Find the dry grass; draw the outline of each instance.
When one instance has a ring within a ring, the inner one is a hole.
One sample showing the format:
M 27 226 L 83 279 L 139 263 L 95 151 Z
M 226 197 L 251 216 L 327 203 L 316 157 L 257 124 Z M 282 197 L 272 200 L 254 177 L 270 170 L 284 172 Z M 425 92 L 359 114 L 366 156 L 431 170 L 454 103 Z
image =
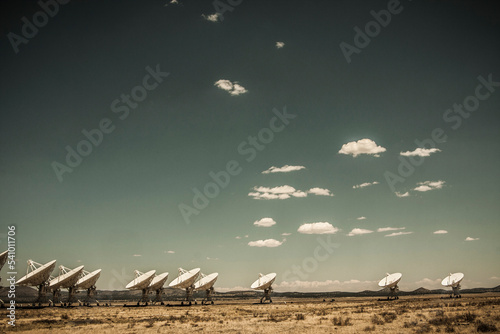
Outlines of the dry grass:
M 274 304 L 254 305 L 252 301 L 227 302 L 208 306 L 174 307 L 156 306 L 133 308 L 122 308 L 123 302 L 111 307 L 77 307 L 72 309 L 54 308 L 17 310 L 17 327 L 8 328 L 5 320 L 0 328 L 0 332 L 9 331 L 31 333 L 65 333 L 80 334 L 92 332 L 101 333 L 179 333 L 194 332 L 233 333 L 288 333 L 292 332 L 309 333 L 358 333 L 365 332 L 388 333 L 452 333 L 497 332 L 500 327 L 500 295 L 496 294 L 463 296 L 459 301 L 442 299 L 438 296 L 421 298 L 417 297 L 402 297 L 394 302 L 378 301 L 372 298 L 337 298 L 335 302 L 323 302 L 319 300 L 287 300 L 286 304 L 277 297 Z M 3 319 L 7 318 L 5 309 L 0 312 Z

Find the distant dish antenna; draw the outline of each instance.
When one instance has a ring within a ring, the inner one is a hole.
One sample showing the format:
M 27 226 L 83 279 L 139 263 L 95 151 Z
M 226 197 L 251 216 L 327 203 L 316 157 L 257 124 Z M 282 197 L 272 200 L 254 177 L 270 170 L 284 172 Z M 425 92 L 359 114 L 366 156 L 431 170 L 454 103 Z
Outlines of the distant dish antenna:
M 20 279 L 16 283 L 17 285 L 32 286 L 36 286 L 38 289 L 38 295 L 37 299 L 33 303 L 34 306 L 37 302 L 41 306 L 41 303 L 46 301 L 46 296 L 45 296 L 48 286 L 48 281 L 51 273 L 54 269 L 56 264 L 56 260 L 51 261 L 43 265 L 34 261 L 30 259 L 28 261 L 27 274 Z
M 165 283 L 168 278 L 169 273 L 167 272 L 166 272 L 159 275 L 155 276 L 148 287 L 148 292 L 156 291 L 156 296 L 154 300 L 153 299 L 153 304 L 158 303 L 162 305 L 164 305 L 162 298 L 163 292 L 164 294 L 164 289 L 163 287 Z
M 194 290 L 194 284 L 200 273 L 200 268 L 196 268 L 189 271 L 179 268 L 178 271 L 178 277 L 171 282 L 168 287 L 181 289 L 185 289 L 186 293 L 186 297 L 185 301 L 190 305 L 192 305 L 192 294 Z M 185 304 L 182 300 L 181 305 Z
M 126 285 L 126 289 L 133 290 L 142 290 L 142 295 L 141 299 L 137 303 L 138 306 L 142 301 L 146 305 L 148 305 L 149 299 L 147 295 L 148 293 L 148 288 L 151 282 L 155 276 L 156 271 L 152 270 L 145 273 L 135 270 L 135 279 Z
M 378 283 L 379 286 L 387 290 L 389 290 L 389 295 L 386 299 L 398 299 L 400 298 L 396 295 L 399 291 L 399 289 L 398 284 L 402 277 L 402 273 L 397 273 L 389 274 L 387 273 L 385 277 Z
M 92 272 L 90 272 L 83 270 L 78 280 L 75 285 L 76 290 L 87 290 L 87 295 L 84 301 L 84 306 L 90 306 L 90 303 L 94 301 L 96 302 L 97 306 L 99 306 L 99 302 L 95 299 L 96 291 L 96 283 L 99 278 L 101 273 L 101 268 Z
M 264 296 L 260 299 L 260 303 L 262 303 L 268 299 L 271 304 L 272 302 L 272 298 L 271 300 L 270 294 L 273 292 L 272 285 L 276 278 L 277 274 L 275 273 L 270 273 L 266 275 L 259 274 L 259 278 L 251 285 L 251 289 L 260 290 L 264 290 Z
M 459 298 L 461 298 L 460 290 L 461 286 L 460 284 L 464 277 L 464 273 L 455 273 L 451 274 L 451 272 L 449 275 L 442 280 L 441 284 L 446 287 L 451 287 L 452 289 L 452 294 L 450 294 L 450 298 L 454 297 Z
M 59 276 L 56 277 L 49 281 L 49 289 L 53 291 L 53 302 L 55 303 L 59 302 L 61 288 L 67 288 L 69 293 L 67 302 L 69 306 L 73 300 L 74 296 L 77 291 L 76 286 L 75 286 L 84 268 L 83 265 L 73 269 L 68 268 L 62 265 L 59 268 Z
M 212 298 L 212 295 L 214 290 L 213 286 L 215 283 L 218 277 L 218 273 L 213 273 L 208 275 L 204 275 L 203 273 L 200 274 L 200 278 L 194 285 L 194 290 L 197 291 L 205 290 L 206 294 L 206 298 L 202 300 L 202 305 L 207 304 L 209 303 L 214 304 L 214 302 Z

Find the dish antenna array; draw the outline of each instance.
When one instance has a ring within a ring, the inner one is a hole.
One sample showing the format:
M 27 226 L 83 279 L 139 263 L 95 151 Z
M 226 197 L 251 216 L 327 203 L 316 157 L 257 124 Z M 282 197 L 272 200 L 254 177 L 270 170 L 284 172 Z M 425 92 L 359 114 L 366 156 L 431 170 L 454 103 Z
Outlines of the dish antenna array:
M 5 251 L 0 254 L 0 272 L 1 270 L 5 264 L 7 260 L 8 256 L 8 251 Z M 4 303 L 0 298 L 0 305 L 3 305 Z M 0 286 L 0 290 L 2 288 L 1 284 Z M 1 276 L 0 278 L 0 283 L 1 281 Z
M 389 290 L 389 295 L 386 299 L 398 299 L 400 298 L 396 295 L 399 291 L 399 289 L 398 284 L 402 277 L 402 273 L 395 273 L 391 274 L 387 273 L 385 277 L 378 283 L 379 286 L 385 288 L 383 289 Z
M 133 290 L 142 290 L 142 295 L 141 299 L 137 303 L 139 306 L 141 302 L 147 305 L 149 301 L 148 294 L 148 288 L 150 284 L 155 276 L 156 271 L 152 270 L 145 273 L 135 270 L 135 279 L 126 285 L 126 289 Z
M 452 289 L 452 293 L 450 294 L 450 298 L 454 297 L 453 296 L 457 298 L 461 298 L 460 290 L 461 286 L 460 284 L 464 277 L 464 273 L 456 273 L 452 274 L 450 273 L 449 275 L 442 280 L 441 284 L 446 287 L 451 287 Z
M 53 293 L 53 302 L 55 303 L 59 302 L 60 296 L 60 292 L 61 288 L 68 288 L 68 298 L 67 302 L 69 306 L 73 302 L 74 296 L 77 291 L 76 284 L 80 277 L 83 271 L 84 267 L 83 265 L 73 269 L 68 268 L 62 265 L 59 268 L 59 276 L 56 277 L 49 281 L 49 288 Z
M 205 290 L 206 294 L 206 298 L 202 300 L 202 305 L 210 303 L 213 305 L 214 303 L 213 298 L 212 300 L 212 295 L 214 291 L 213 285 L 214 285 L 218 277 L 218 273 L 213 273 L 209 275 L 205 275 L 202 273 L 200 274 L 200 278 L 194 285 L 194 290 L 197 291 Z
M 99 306 L 99 304 L 95 298 L 96 290 L 96 283 L 100 276 L 101 268 L 92 272 L 90 272 L 83 270 L 80 275 L 78 280 L 75 285 L 76 290 L 87 290 L 87 295 L 84 301 L 84 306 L 90 306 L 90 303 L 94 301 L 96 302 L 97 306 Z
M 172 281 L 168 286 L 172 288 L 185 289 L 186 295 L 185 301 L 190 305 L 192 305 L 192 295 L 195 288 L 194 284 L 200 273 L 200 268 L 196 268 L 189 271 L 184 270 L 183 268 L 178 268 L 178 277 Z M 182 301 L 180 305 L 184 305 L 184 301 Z
M 43 265 L 34 261 L 30 259 L 28 261 L 27 274 L 20 279 L 16 283 L 17 285 L 32 286 L 36 286 L 38 289 L 38 295 L 37 299 L 33 303 L 34 306 L 38 302 L 41 306 L 41 303 L 46 301 L 46 293 L 48 286 L 48 281 L 51 273 L 54 269 L 56 264 L 56 260 L 53 260 Z
M 251 289 L 258 290 L 264 290 L 264 296 L 260 299 L 260 303 L 262 303 L 268 299 L 271 304 L 272 302 L 272 298 L 271 300 L 270 294 L 273 292 L 272 285 L 276 278 L 276 273 L 270 273 L 266 275 L 259 274 L 259 278 L 251 285 Z

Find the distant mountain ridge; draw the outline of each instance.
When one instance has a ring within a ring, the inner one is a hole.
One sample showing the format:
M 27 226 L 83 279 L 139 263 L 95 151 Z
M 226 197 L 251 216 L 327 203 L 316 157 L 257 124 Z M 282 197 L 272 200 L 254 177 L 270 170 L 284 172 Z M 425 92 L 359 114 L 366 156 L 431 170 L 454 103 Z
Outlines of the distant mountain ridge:
M 326 292 L 274 292 L 273 297 L 298 298 L 307 298 L 330 299 L 340 297 L 382 297 L 387 296 L 387 291 L 381 290 L 375 291 L 365 290 L 358 292 L 344 292 L 340 291 Z M 135 300 L 139 299 L 141 295 L 141 291 L 117 290 L 98 290 L 97 297 L 98 301 L 116 300 Z M 241 299 L 258 298 L 262 295 L 262 291 L 240 291 L 218 292 L 215 290 L 213 297 L 221 299 Z M 33 301 L 37 297 L 37 292 L 34 288 L 22 286 L 16 286 L 16 301 L 20 303 Z M 452 290 L 438 289 L 430 290 L 422 287 L 412 291 L 400 291 L 398 295 L 403 296 L 436 294 L 449 295 Z M 184 291 L 176 289 L 165 289 L 164 300 L 181 300 L 185 295 Z M 461 290 L 461 294 L 475 294 L 491 292 L 500 292 L 500 285 L 492 288 L 479 288 L 465 289 Z M 0 297 L 4 302 L 8 301 L 7 295 L 8 289 L 3 287 L 0 291 Z M 205 293 L 201 291 L 193 293 L 194 298 L 199 300 L 204 298 Z M 77 299 L 84 299 L 87 292 L 83 291 L 77 294 Z M 67 296 L 67 290 L 61 291 L 61 299 L 65 300 Z M 47 293 L 48 298 L 52 297 L 52 293 Z

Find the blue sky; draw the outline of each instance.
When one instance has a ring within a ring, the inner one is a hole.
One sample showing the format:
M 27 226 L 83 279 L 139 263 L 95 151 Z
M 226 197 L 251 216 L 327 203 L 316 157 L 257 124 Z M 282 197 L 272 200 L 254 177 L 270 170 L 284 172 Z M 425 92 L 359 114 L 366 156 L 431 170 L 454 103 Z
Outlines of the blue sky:
M 216 9 L 210 2 L 149 0 L 144 2 L 74 1 L 59 5 L 58 11 L 29 38 L 23 35 L 24 16 L 31 24 L 42 7 L 31 2 L 17 4 L 2 25 L 1 138 L 1 246 L 6 244 L 7 225 L 16 225 L 18 270 L 24 272 L 28 258 L 42 263 L 53 259 L 70 268 L 84 264 L 87 271 L 103 268 L 98 289 L 123 289 L 135 270 L 169 272 L 171 281 L 179 268 L 201 267 L 204 273 L 219 272 L 216 288 L 222 291 L 249 286 L 260 273 L 277 272 L 276 291 L 347 291 L 374 290 L 386 272 L 403 272 L 400 289 L 435 288 L 449 272 L 465 272 L 464 287 L 491 287 L 500 284 L 499 259 L 499 145 L 500 67 L 499 16 L 486 5 L 448 1 L 318 1 L 232 2 L 231 9 Z

